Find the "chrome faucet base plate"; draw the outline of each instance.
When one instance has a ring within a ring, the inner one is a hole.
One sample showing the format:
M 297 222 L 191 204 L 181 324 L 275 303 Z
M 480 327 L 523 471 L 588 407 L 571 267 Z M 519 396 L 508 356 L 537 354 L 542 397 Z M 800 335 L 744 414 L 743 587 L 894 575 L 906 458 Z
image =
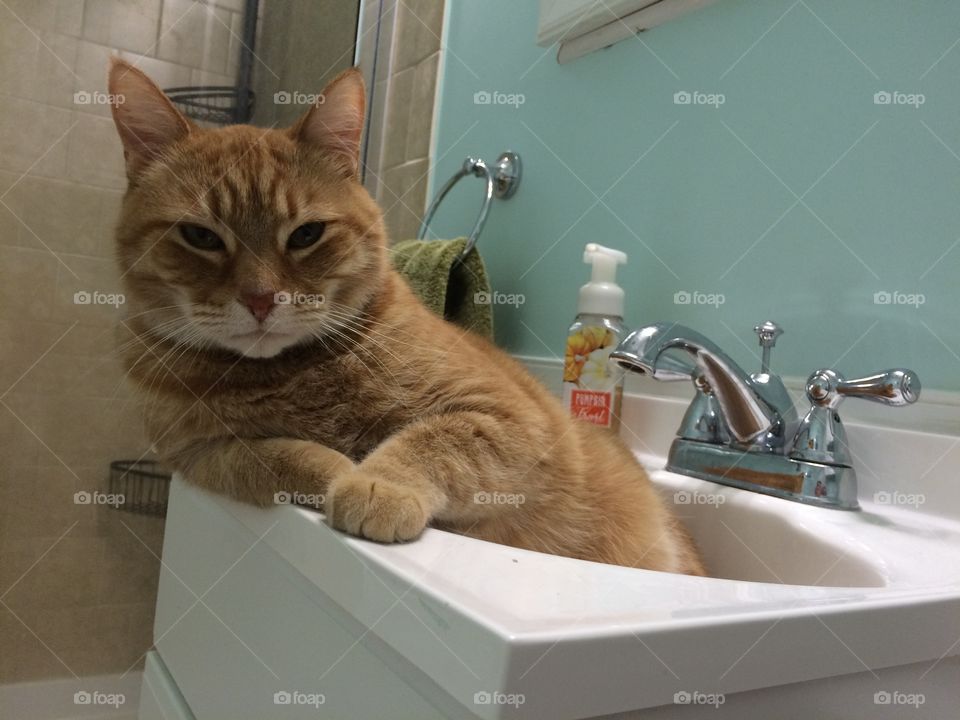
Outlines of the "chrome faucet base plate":
M 846 510 L 858 510 L 856 471 L 852 467 L 835 466 L 790 458 L 779 454 L 736 449 L 730 446 L 676 438 L 672 443 L 666 469 L 672 472 L 718 483 L 724 485 L 827 508 Z

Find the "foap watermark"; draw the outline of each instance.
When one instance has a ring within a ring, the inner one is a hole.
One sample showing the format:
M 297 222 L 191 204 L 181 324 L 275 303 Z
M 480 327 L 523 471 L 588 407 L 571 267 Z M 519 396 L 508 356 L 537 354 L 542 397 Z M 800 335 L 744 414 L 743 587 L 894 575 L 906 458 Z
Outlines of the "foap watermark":
M 126 698 L 124 693 L 107 693 L 95 690 L 91 691 L 81 690 L 74 693 L 73 699 L 74 705 L 95 706 L 107 706 L 117 708 L 126 703 Z
M 725 303 L 725 296 L 721 293 L 709 293 L 698 291 L 691 291 L 681 290 L 674 293 L 673 299 L 674 305 L 698 305 L 711 306 L 718 308 Z
M 97 291 L 78 291 L 74 293 L 73 302 L 76 305 L 109 305 L 116 308 L 125 303 L 125 295 L 121 293 L 108 293 Z
M 710 705 L 717 708 L 725 703 L 725 695 L 722 693 L 707 693 L 697 690 L 687 691 L 679 691 L 674 694 L 674 704 L 681 705 Z
M 472 102 L 476 105 L 502 105 L 513 106 L 516 110 L 525 103 L 525 95 L 521 93 L 508 93 L 495 90 L 493 91 L 481 90 L 474 93 Z
M 874 502 L 880 505 L 899 506 L 908 506 L 916 508 L 926 503 L 925 495 L 921 493 L 905 493 L 901 491 L 878 491 L 873 496 Z
M 299 292 L 289 292 L 281 291 L 274 294 L 274 303 L 280 305 L 306 305 L 316 307 L 325 304 L 325 295 Z
M 518 506 L 525 503 L 525 495 L 510 493 L 481 491 L 474 494 L 474 501 L 476 504 L 491 505 L 509 505 Z
M 274 504 L 286 504 L 301 505 L 315 507 L 323 506 L 325 503 L 325 495 L 321 494 L 313 494 L 303 493 L 296 491 L 289 492 L 285 491 L 281 491 L 274 494 Z
M 693 492 L 681 490 L 674 493 L 674 503 L 680 505 L 711 505 L 718 506 L 724 504 L 726 500 L 725 496 L 720 494 L 699 492 Z
M 325 104 L 325 96 L 320 93 L 306 93 L 299 91 L 277 91 L 273 97 L 274 103 L 278 105 L 308 105 L 313 106 Z
M 73 102 L 77 105 L 101 105 L 118 106 L 124 104 L 126 97 L 122 94 L 111 94 L 98 91 L 76 91 L 73 96 Z
M 78 491 L 73 495 L 74 504 L 79 505 L 105 505 L 115 507 L 119 507 L 125 503 L 125 495 L 121 493 L 105 493 L 98 491 L 89 492 L 87 491 Z
M 924 94 L 920 93 L 907 93 L 899 91 L 877 91 L 872 98 L 875 105 L 884 105 L 907 106 L 917 109 L 926 103 L 926 98 Z
M 495 691 L 477 691 L 472 698 L 475 705 L 508 705 L 517 708 L 525 703 L 525 695 L 521 693 L 506 693 Z
M 924 294 L 920 293 L 909 293 L 898 291 L 879 291 L 874 293 L 873 298 L 874 305 L 894 305 L 911 306 L 915 308 L 925 304 L 926 298 Z
M 673 99 L 674 105 L 687 105 L 708 106 L 716 109 L 725 104 L 725 95 L 721 93 L 707 93 L 699 91 L 683 91 L 674 92 Z
M 474 303 L 478 305 L 510 305 L 517 307 L 525 303 L 525 295 L 518 293 L 504 293 L 495 291 L 491 292 L 480 291 L 474 294 Z
M 905 693 L 897 690 L 889 691 L 883 690 L 875 693 L 873 699 L 874 705 L 896 705 L 911 706 L 918 708 L 925 703 L 925 695 L 921 693 Z
M 324 693 L 306 692 L 295 690 L 291 691 L 278 691 L 273 694 L 273 701 L 274 705 L 310 706 L 317 708 L 325 703 L 326 699 Z

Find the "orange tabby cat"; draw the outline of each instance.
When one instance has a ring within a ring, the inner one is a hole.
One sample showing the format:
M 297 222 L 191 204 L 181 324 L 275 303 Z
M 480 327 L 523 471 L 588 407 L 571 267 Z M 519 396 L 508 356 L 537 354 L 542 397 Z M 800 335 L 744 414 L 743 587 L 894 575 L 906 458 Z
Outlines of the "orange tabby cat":
M 558 401 L 513 360 L 490 343 L 431 314 L 391 267 L 381 211 L 358 181 L 358 157 L 365 102 L 362 76 L 354 69 L 343 73 L 324 90 L 324 102 L 311 108 L 292 128 L 279 130 L 240 126 L 204 130 L 185 118 L 147 77 L 126 62 L 114 61 L 110 71 L 110 93 L 123 100 L 112 111 L 123 144 L 129 182 L 117 234 L 118 256 L 127 289 L 129 314 L 123 324 L 136 336 L 122 347 L 127 370 L 145 403 L 148 431 L 158 451 L 193 483 L 257 505 L 269 505 L 280 492 L 316 497 L 334 528 L 384 542 L 415 539 L 428 524 L 490 541 L 572 557 L 666 571 L 703 574 L 693 542 L 662 504 L 630 451 L 608 431 L 571 419 Z

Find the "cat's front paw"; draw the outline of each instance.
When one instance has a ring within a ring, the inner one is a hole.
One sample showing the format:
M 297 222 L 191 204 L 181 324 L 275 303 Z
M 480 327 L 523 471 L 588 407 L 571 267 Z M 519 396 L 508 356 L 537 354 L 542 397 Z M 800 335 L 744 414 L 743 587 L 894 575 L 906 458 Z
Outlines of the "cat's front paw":
M 385 479 L 381 476 L 355 469 L 338 477 L 331 482 L 326 502 L 327 520 L 333 527 L 351 534 L 382 542 L 396 542 L 414 539 L 423 531 L 429 518 L 425 506 L 425 499 L 416 489 Z

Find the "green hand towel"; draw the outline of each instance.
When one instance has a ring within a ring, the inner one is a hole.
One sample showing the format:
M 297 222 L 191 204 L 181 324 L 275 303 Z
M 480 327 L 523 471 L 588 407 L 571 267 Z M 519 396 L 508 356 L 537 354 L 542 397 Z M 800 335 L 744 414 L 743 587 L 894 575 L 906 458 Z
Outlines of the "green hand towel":
M 423 303 L 435 313 L 447 320 L 493 340 L 493 320 L 490 285 L 481 256 L 475 249 L 460 263 L 455 262 L 466 246 L 466 237 L 452 240 L 407 240 L 396 243 L 391 249 L 393 264 Z

